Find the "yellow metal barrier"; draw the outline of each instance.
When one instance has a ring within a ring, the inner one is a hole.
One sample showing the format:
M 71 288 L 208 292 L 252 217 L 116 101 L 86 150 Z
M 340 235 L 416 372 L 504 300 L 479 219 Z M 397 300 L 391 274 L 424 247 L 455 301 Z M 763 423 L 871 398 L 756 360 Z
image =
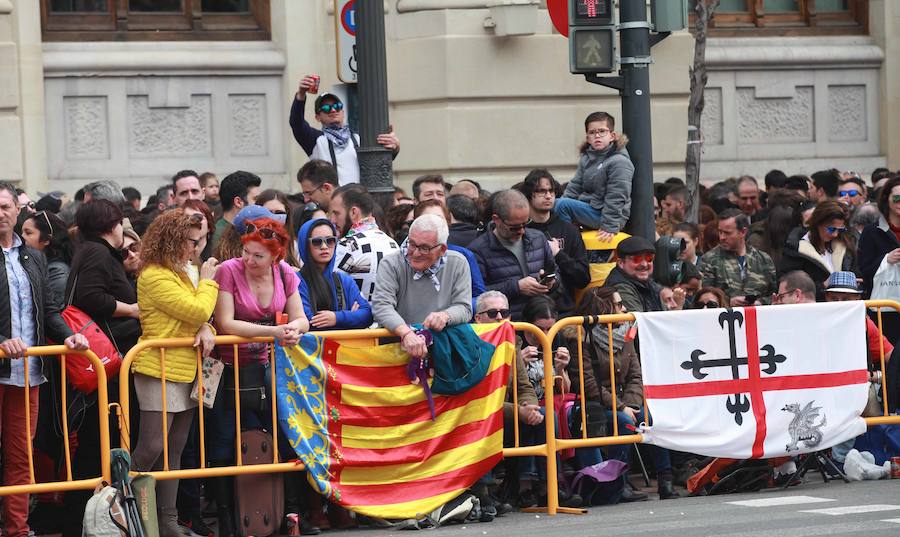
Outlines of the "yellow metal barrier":
M 609 360 L 610 388 L 613 409 L 617 406 L 617 397 L 614 354 L 612 348 L 612 323 L 630 322 L 635 320 L 635 315 L 628 313 L 596 316 L 562 318 L 550 328 L 546 336 L 549 341 L 553 341 L 561 330 L 567 327 L 578 327 L 578 361 L 580 391 L 578 395 L 581 401 L 585 401 L 584 384 L 583 354 L 582 345 L 583 338 L 582 331 L 585 325 L 607 324 L 610 353 Z M 581 439 L 556 439 L 555 450 L 575 448 L 630 444 L 643 442 L 643 436 L 639 434 L 619 435 L 618 419 L 612 419 L 613 435 L 604 437 L 587 438 L 585 405 L 581 405 L 582 435 Z M 888 393 L 883 389 L 883 415 L 865 418 L 868 426 L 883 424 L 900 424 L 900 415 L 889 415 Z M 878 331 L 883 335 L 882 308 L 892 308 L 900 313 L 900 303 L 892 301 L 871 301 L 866 301 L 866 306 L 876 310 Z M 884 342 L 882 338 L 880 348 L 880 362 L 882 377 L 882 386 L 886 386 L 887 380 Z M 645 417 L 650 415 L 645 401 L 644 406 Z
M 17 358 L 25 361 L 24 368 L 28 371 L 28 357 L 46 357 L 59 358 L 61 375 L 61 386 L 63 449 L 65 460 L 66 481 L 36 483 L 35 476 L 32 441 L 27 442 L 29 484 L 0 486 L 0 496 L 16 494 L 35 494 L 49 492 L 62 492 L 78 490 L 93 490 L 101 481 L 110 482 L 110 439 L 108 414 L 109 409 L 106 372 L 100 359 L 91 351 L 75 351 L 61 345 L 28 348 L 24 357 Z M 79 354 L 88 358 L 98 376 L 97 404 L 99 415 L 100 465 L 102 474 L 94 478 L 73 480 L 69 438 L 66 369 L 66 354 Z M 30 433 L 32 418 L 30 408 L 30 392 L 29 375 L 25 374 L 25 432 Z
M 119 415 L 122 447 L 130 446 L 130 408 L 129 387 L 132 363 L 136 355 L 147 349 L 159 349 L 163 375 L 161 379 L 163 408 L 162 430 L 163 438 L 163 470 L 144 472 L 159 480 L 196 478 L 246 474 L 273 473 L 305 469 L 299 461 L 279 462 L 278 441 L 273 442 L 273 462 L 268 464 L 244 465 L 241 459 L 241 417 L 239 393 L 235 390 L 236 459 L 234 466 L 206 467 L 205 433 L 204 428 L 206 410 L 202 403 L 198 405 L 200 460 L 200 468 L 171 470 L 168 458 L 168 432 L 166 424 L 165 361 L 166 349 L 193 347 L 194 338 L 175 338 L 142 341 L 127 353 L 120 371 L 120 397 L 121 411 Z M 547 441 L 543 444 L 532 446 L 520 446 L 519 437 L 516 359 L 512 364 L 514 419 L 514 446 L 503 450 L 504 456 L 542 456 L 547 458 L 548 490 L 548 513 L 555 514 L 558 510 L 555 454 L 557 450 L 553 415 L 553 397 L 546 398 L 545 432 Z M 312 332 L 312 333 L 350 346 L 370 346 L 380 338 L 394 337 L 392 333 L 384 329 Z M 237 363 L 237 345 L 245 343 L 273 343 L 273 338 L 245 338 L 234 336 L 216 336 L 216 345 L 232 345 L 234 354 L 233 363 Z M 515 330 L 530 333 L 539 341 L 544 351 L 544 356 L 552 356 L 551 343 L 542 330 L 528 323 L 512 323 Z M 544 360 L 545 382 L 550 384 L 547 393 L 553 394 L 553 360 Z M 271 393 L 276 393 L 276 368 L 271 368 Z M 272 423 L 277 425 L 277 404 L 272 404 Z M 202 359 L 198 348 L 196 354 L 197 372 L 202 368 Z M 235 387 L 239 385 L 239 367 L 233 369 Z M 203 394 L 202 375 L 198 375 L 199 392 Z M 274 360 L 274 345 L 270 350 L 270 359 Z

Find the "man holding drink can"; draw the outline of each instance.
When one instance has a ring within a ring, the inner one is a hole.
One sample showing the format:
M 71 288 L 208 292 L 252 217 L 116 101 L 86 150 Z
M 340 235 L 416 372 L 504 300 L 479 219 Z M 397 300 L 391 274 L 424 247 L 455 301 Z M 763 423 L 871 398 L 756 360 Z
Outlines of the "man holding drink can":
M 340 98 L 331 93 L 323 93 L 316 98 L 314 104 L 314 117 L 322 126 L 321 130 L 312 127 L 304 116 L 307 93 L 317 94 L 319 90 L 320 77 L 316 75 L 306 75 L 300 82 L 290 113 L 290 124 L 295 138 L 310 158 L 327 161 L 333 164 L 337 169 L 339 184 L 344 185 L 359 182 L 360 176 L 357 152 L 360 142 L 359 135 L 352 132 L 345 122 L 346 118 L 344 106 Z M 399 152 L 399 140 L 390 125 L 389 132 L 377 135 L 377 143 L 393 153 L 394 159 Z

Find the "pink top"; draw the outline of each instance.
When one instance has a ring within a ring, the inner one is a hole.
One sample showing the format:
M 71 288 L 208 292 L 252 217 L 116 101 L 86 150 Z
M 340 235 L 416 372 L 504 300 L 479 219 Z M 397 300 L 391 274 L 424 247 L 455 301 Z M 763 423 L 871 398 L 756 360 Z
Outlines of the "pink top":
M 284 312 L 288 296 L 297 293 L 300 280 L 291 267 L 285 261 L 280 262 L 280 271 L 278 266 L 273 266 L 274 291 L 271 303 L 264 308 L 259 304 L 249 286 L 245 276 L 245 268 L 240 258 L 233 258 L 221 264 L 214 279 L 219 285 L 219 290 L 231 293 L 234 301 L 234 319 L 264 325 L 275 326 L 275 313 Z M 268 344 L 250 343 L 238 346 L 239 366 L 244 366 L 254 362 L 267 363 L 269 359 Z M 232 346 L 220 346 L 216 348 L 219 358 L 226 364 L 233 364 L 234 352 Z

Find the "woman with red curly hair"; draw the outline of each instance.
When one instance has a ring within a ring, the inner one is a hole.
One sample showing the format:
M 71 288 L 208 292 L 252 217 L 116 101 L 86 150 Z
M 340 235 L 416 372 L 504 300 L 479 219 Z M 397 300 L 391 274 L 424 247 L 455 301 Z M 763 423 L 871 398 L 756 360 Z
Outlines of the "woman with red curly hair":
M 271 213 L 260 206 L 248 206 L 241 210 L 231 224 L 240 235 L 243 247 L 241 256 L 224 262 L 220 265 L 215 278 L 219 285 L 219 293 L 215 311 L 215 323 L 219 334 L 230 334 L 245 337 L 273 337 L 280 345 L 293 346 L 309 328 L 298 290 L 300 279 L 284 260 L 290 239 L 281 222 L 270 217 Z M 277 430 L 271 423 L 271 404 L 274 394 L 268 393 L 270 386 L 268 371 L 270 352 L 267 343 L 239 344 L 237 354 L 240 382 L 241 428 Z M 234 352 L 231 345 L 216 349 L 218 356 L 226 365 L 210 418 L 208 458 L 211 466 L 230 464 L 234 456 L 235 421 L 234 412 Z M 233 495 L 227 478 L 218 478 L 215 487 L 219 518 L 219 535 L 231 535 L 233 531 Z M 280 319 L 282 312 L 288 316 L 286 320 Z

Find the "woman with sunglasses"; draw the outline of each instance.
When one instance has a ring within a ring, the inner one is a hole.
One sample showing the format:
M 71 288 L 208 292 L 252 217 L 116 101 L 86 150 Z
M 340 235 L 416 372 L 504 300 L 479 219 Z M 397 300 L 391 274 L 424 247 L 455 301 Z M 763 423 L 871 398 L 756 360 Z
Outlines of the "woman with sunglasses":
M 721 289 L 714 287 L 702 287 L 696 294 L 692 305 L 693 309 L 710 309 L 724 308 L 729 306 L 729 302 L 725 294 Z
M 300 224 L 295 224 L 290 202 L 288 198 L 282 191 L 275 189 L 268 189 L 261 192 L 255 200 L 255 204 L 263 207 L 279 218 L 283 216 L 285 229 L 290 233 L 292 237 L 295 237 Z M 289 244 L 289 248 L 285 258 L 286 262 L 297 270 L 302 266 L 298 254 L 298 245 L 292 240 Z
M 370 305 L 362 296 L 354 280 L 346 273 L 335 270 L 335 252 L 337 241 L 337 232 L 333 223 L 326 219 L 315 219 L 301 226 L 298 236 L 299 253 L 303 263 L 299 290 L 305 313 L 313 330 L 365 328 L 372 324 L 372 313 Z
M 587 400 L 600 403 L 606 409 L 608 420 L 608 434 L 612 434 L 613 404 L 609 357 L 612 349 L 616 377 L 615 382 L 616 397 L 615 410 L 620 435 L 631 434 L 631 429 L 645 420 L 641 364 L 633 342 L 626 335 L 632 323 L 614 323 L 611 342 L 607 324 L 598 324 L 593 326 L 582 343 L 582 362 L 585 396 Z M 576 310 L 576 315 L 591 316 L 626 313 L 621 296 L 613 287 L 596 287 L 587 290 Z M 658 479 L 658 492 L 662 500 L 679 496 L 673 486 L 673 476 L 669 450 L 652 445 L 650 451 Z M 609 447 L 607 452 L 611 458 L 628 462 L 631 447 L 626 445 Z M 626 483 L 622 501 L 635 501 L 645 499 L 645 494 L 635 491 Z M 578 392 L 579 373 L 576 362 L 570 370 L 574 383 L 573 392 Z M 570 341 L 570 345 L 577 345 L 577 339 Z
M 836 201 L 826 200 L 817 205 L 810 217 L 808 224 L 808 231 L 802 228 L 798 228 L 791 232 L 784 247 L 778 270 L 779 276 L 795 270 L 801 270 L 809 275 L 816 284 L 817 299 L 824 300 L 824 289 L 829 276 L 836 271 L 856 271 L 856 248 L 855 233 L 848 229 L 846 209 Z
M 199 223 L 202 232 L 197 253 L 190 266 L 198 266 L 208 258 L 213 257 L 211 245 L 213 236 L 215 231 L 214 226 L 215 221 L 212 208 L 204 201 L 192 199 L 183 202 L 182 207 L 187 215 L 192 218 L 192 223 Z M 194 273 L 191 278 L 196 281 L 196 276 Z
M 220 287 L 215 312 L 215 324 L 219 333 L 251 338 L 258 337 L 274 338 L 279 345 L 289 346 L 297 344 L 301 335 L 310 329 L 298 291 L 300 279 L 284 260 L 290 240 L 281 222 L 272 218 L 241 219 L 253 210 L 268 212 L 260 206 L 243 208 L 233 222 L 234 229 L 241 233 L 242 256 L 221 263 L 215 278 Z M 216 347 L 216 355 L 226 365 L 209 420 L 209 443 L 207 454 L 211 466 L 229 465 L 234 457 L 235 420 L 234 399 L 234 366 L 239 367 L 241 399 L 241 423 L 243 428 L 272 430 L 270 405 L 274 395 L 270 393 L 270 345 L 266 343 L 249 343 L 237 345 L 237 365 L 233 346 Z M 233 495 L 228 478 L 217 478 L 214 487 L 219 512 L 219 535 L 233 535 Z
M 186 269 L 197 256 L 205 232 L 198 221 L 181 208 L 165 211 L 151 223 L 143 239 L 143 266 L 138 281 L 138 302 L 141 313 L 142 340 L 165 338 L 192 337 L 204 356 L 209 355 L 213 348 L 215 334 L 208 322 L 216 305 L 219 284 L 214 281 L 217 261 L 212 257 L 199 268 L 199 282 L 195 286 Z M 162 413 L 165 409 L 168 435 L 168 458 L 170 470 L 180 469 L 181 457 L 194 417 L 197 404 L 190 395 L 197 368 L 196 352 L 190 348 L 176 348 L 167 350 L 165 357 L 166 398 L 164 409 L 162 394 L 162 361 L 158 349 L 148 349 L 138 354 L 132 364 L 135 391 L 140 405 L 138 440 L 132 453 L 133 465 L 138 472 L 162 469 L 163 437 L 161 430 Z M 178 480 L 160 481 L 156 486 L 160 536 L 171 537 L 182 535 L 177 519 L 176 500 Z
M 72 257 L 72 246 L 66 226 L 58 216 L 48 211 L 41 211 L 28 216 L 22 226 L 22 238 L 27 245 L 35 249 L 43 252 L 47 260 L 49 290 L 54 301 L 61 306 L 65 303 L 65 289 Z

